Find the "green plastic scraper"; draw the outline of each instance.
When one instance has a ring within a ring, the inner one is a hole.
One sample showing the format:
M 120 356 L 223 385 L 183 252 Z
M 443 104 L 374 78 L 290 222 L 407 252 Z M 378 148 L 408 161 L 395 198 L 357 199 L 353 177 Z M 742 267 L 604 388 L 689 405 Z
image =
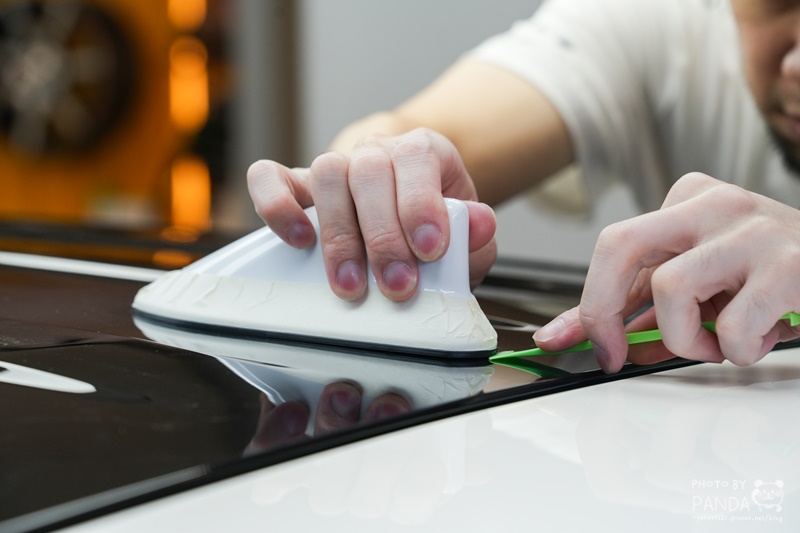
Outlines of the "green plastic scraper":
M 585 341 L 563 351 L 550 352 L 537 348 L 520 351 L 505 351 L 497 353 L 490 357 L 491 362 L 504 364 L 508 366 L 513 366 L 508 364 L 511 360 L 526 357 L 563 354 L 564 353 L 587 351 L 592 349 L 592 345 L 591 341 Z M 657 329 L 651 330 L 628 333 L 627 337 L 629 345 L 651 342 L 661 340 L 661 332 Z M 789 320 L 791 327 L 800 324 L 800 313 L 790 312 L 782 316 L 781 319 Z M 715 331 L 715 321 L 702 322 L 703 327 L 710 331 Z

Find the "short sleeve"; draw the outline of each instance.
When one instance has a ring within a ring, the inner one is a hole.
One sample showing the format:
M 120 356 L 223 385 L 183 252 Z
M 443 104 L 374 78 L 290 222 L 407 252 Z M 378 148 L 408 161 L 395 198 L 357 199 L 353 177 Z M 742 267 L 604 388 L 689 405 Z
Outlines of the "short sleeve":
M 553 103 L 568 127 L 587 190 L 593 196 L 600 194 L 611 181 L 620 178 L 634 186 L 634 192 L 643 208 L 658 208 L 668 189 L 665 165 L 648 89 L 652 82 L 647 76 L 658 71 L 660 30 L 658 24 L 664 2 L 656 0 L 551 0 L 544 3 L 531 19 L 518 22 L 506 33 L 489 39 L 472 52 L 473 57 L 490 62 L 514 72 L 531 82 Z

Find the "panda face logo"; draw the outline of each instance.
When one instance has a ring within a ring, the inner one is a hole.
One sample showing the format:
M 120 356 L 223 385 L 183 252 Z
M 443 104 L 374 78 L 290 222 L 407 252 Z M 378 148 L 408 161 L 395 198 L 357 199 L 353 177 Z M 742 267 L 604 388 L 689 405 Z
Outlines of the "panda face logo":
M 761 511 L 767 510 L 775 512 L 779 512 L 783 509 L 781 505 L 784 495 L 783 489 L 784 483 L 780 479 L 772 482 L 766 482 L 758 479 L 754 484 L 754 488 L 751 494 L 752 501 L 758 506 Z

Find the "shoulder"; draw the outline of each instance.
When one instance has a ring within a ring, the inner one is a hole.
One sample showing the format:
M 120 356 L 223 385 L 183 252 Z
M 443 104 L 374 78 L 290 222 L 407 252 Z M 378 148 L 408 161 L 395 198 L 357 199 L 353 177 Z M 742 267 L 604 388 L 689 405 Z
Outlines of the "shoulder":
M 633 60 L 653 60 L 652 55 L 661 56 L 668 54 L 676 47 L 680 49 L 695 45 L 695 36 L 700 36 L 709 25 L 725 24 L 730 15 L 727 0 L 545 0 L 529 19 L 517 21 L 507 32 L 489 41 L 494 46 L 502 46 L 507 54 L 556 54 L 578 52 L 601 63 L 609 54 L 628 57 Z

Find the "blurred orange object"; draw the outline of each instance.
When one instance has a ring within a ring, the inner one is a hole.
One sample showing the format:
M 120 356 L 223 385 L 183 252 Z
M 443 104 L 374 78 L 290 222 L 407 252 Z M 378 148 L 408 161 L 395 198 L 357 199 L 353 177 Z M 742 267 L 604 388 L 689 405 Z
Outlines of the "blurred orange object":
M 172 224 L 173 202 L 171 196 L 173 160 L 184 151 L 207 119 L 209 106 L 207 64 L 202 42 L 181 32 L 198 27 L 206 12 L 205 0 L 86 0 L 73 2 L 0 0 L 0 25 L 14 30 L 0 33 L 0 97 L 0 217 L 73 222 L 96 222 L 104 225 L 134 227 Z

